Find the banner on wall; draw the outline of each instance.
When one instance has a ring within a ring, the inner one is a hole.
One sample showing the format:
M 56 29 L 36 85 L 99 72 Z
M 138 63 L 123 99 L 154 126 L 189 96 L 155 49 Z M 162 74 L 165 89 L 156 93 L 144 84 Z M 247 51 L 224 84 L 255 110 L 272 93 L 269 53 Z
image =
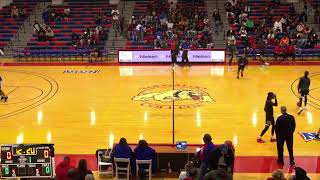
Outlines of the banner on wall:
M 119 62 L 124 62 L 129 63 L 131 62 L 136 63 L 161 62 L 159 63 L 171 62 L 171 51 L 169 50 L 152 50 L 148 51 L 138 50 L 119 50 L 118 52 L 119 58 Z M 188 53 L 188 57 L 190 62 L 225 62 L 225 51 L 223 50 L 189 50 Z M 182 59 L 181 54 L 182 56 L 182 51 L 181 51 L 178 56 L 177 61 L 181 62 Z

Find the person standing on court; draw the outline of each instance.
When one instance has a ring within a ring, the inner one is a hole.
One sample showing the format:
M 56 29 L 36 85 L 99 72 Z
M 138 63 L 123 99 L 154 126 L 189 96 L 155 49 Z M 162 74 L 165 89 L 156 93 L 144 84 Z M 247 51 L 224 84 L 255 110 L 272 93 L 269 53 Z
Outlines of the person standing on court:
M 2 89 L 2 78 L 0 75 L 0 98 L 1 96 L 0 100 L 2 101 L 2 99 L 5 103 L 6 102 L 8 98 L 9 97 L 5 95 Z
M 269 92 L 267 95 L 267 101 L 266 99 L 264 110 L 266 114 L 266 122 L 265 127 L 262 131 L 259 137 L 257 138 L 257 142 L 259 143 L 263 143 L 266 141 L 262 140 L 262 136 L 266 133 L 269 128 L 270 124 L 272 126 L 271 133 L 271 137 L 270 142 L 274 142 L 277 140 L 273 137 L 274 135 L 274 128 L 275 124 L 274 115 L 273 106 L 278 106 L 278 104 L 276 94 L 272 93 L 274 92 Z M 274 102 L 271 100 L 274 99 Z
M 282 105 L 281 110 L 282 115 L 279 116 L 276 121 L 275 128 L 277 143 L 278 159 L 278 163 L 280 164 L 284 164 L 283 157 L 283 150 L 284 142 L 286 142 L 286 143 L 290 158 L 290 165 L 293 166 L 295 165 L 293 153 L 293 134 L 295 130 L 296 125 L 294 116 L 287 113 L 287 109 L 284 105 L 283 107 Z
M 298 91 L 300 95 L 299 99 L 299 103 L 298 104 L 300 108 L 298 114 L 299 116 L 300 114 L 303 110 L 302 105 L 302 100 L 304 96 L 304 101 L 305 109 L 307 109 L 307 97 L 309 93 L 310 82 L 310 78 L 308 77 L 309 73 L 308 71 L 305 71 L 304 76 L 300 78 L 298 85 Z
M 181 45 L 182 53 L 182 61 L 180 62 L 185 63 L 189 63 L 188 55 L 188 51 L 190 47 L 190 45 L 188 41 L 189 40 L 185 40 Z

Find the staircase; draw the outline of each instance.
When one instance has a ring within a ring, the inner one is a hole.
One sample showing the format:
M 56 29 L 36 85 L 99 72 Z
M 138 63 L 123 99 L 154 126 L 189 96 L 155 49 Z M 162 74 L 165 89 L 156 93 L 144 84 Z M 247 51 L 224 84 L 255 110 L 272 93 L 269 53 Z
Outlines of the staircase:
M 118 50 L 125 47 L 127 42 L 127 29 L 129 24 L 129 20 L 131 19 L 133 12 L 135 4 L 135 2 L 133 1 L 129 1 L 121 0 L 117 8 L 119 10 L 120 14 L 120 16 L 123 16 L 125 20 L 124 21 L 124 28 L 122 35 L 119 35 L 119 32 L 116 38 L 116 31 L 115 33 L 113 26 L 110 30 L 108 35 L 108 39 L 105 45 L 106 49 L 110 52 L 109 53 L 114 55 L 117 56 L 117 54 Z
M 42 12 L 52 3 L 50 2 L 39 2 L 29 16 L 20 27 L 17 33 L 13 39 L 11 40 L 10 45 L 6 46 L 4 49 L 5 54 L 8 58 L 14 56 L 15 52 L 19 50 L 19 51 L 24 49 L 27 45 L 28 42 L 32 36 L 34 32 L 33 31 L 33 27 L 34 21 L 38 21 L 40 24 L 44 24 L 43 20 L 42 19 Z
M 213 40 L 214 48 L 225 48 L 226 44 L 224 34 L 228 31 L 229 27 L 229 24 L 227 20 L 226 13 L 224 6 L 225 0 L 206 0 L 207 10 L 210 21 L 211 26 L 212 24 L 213 34 Z M 221 19 L 223 23 L 222 31 L 217 33 L 215 33 L 215 29 L 214 22 L 212 15 L 213 15 L 214 9 L 219 9 L 220 15 L 221 15 Z

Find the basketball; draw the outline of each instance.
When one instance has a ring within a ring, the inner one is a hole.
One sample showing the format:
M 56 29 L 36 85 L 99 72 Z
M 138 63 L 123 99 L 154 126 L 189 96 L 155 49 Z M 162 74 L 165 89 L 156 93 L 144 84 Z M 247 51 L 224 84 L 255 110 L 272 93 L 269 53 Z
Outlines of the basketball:
M 299 107 L 301 107 L 302 103 L 299 101 L 295 104 Z

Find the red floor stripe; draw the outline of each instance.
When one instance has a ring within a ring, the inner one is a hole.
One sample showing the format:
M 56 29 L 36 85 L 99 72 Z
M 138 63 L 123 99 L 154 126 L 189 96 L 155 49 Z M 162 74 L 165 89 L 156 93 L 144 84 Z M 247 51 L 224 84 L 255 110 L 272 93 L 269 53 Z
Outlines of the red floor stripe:
M 277 169 L 281 168 L 286 172 L 290 172 L 293 170 L 289 166 L 289 160 L 287 156 L 285 159 L 285 164 L 283 168 L 279 166 L 276 161 L 277 157 L 273 156 L 239 156 L 235 158 L 235 162 L 234 173 L 270 173 Z M 295 156 L 296 165 L 305 169 L 309 173 L 320 173 L 320 156 Z M 76 165 L 80 159 L 86 159 L 88 164 L 88 168 L 94 171 L 98 170 L 97 169 L 97 164 L 95 155 L 85 155 L 71 154 L 73 155 L 68 155 L 71 159 L 72 165 Z M 57 164 L 62 161 L 65 155 L 59 154 L 55 156 L 56 165 Z

